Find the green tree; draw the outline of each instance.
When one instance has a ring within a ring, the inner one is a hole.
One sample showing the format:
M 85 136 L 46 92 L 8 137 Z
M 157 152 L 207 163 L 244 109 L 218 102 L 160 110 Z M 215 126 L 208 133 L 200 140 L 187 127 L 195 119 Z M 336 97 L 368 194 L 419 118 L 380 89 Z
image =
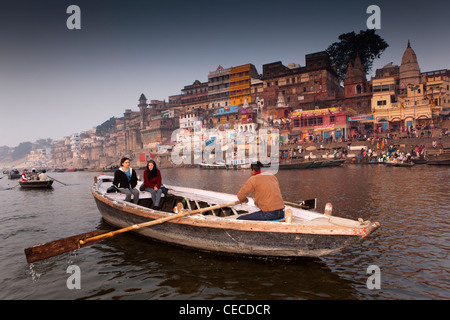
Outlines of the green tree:
M 332 44 L 326 50 L 331 60 L 332 65 L 336 68 L 337 73 L 340 80 L 343 81 L 345 77 L 349 63 L 355 59 L 358 54 L 365 72 L 366 74 L 371 71 L 372 66 L 375 59 L 380 57 L 384 50 L 390 46 L 378 35 L 375 33 L 375 29 L 369 29 L 358 34 L 353 32 L 342 34 L 338 37 L 339 41 Z
M 108 133 L 114 132 L 116 124 L 116 120 L 121 120 L 114 117 L 111 117 L 110 119 L 104 122 L 96 127 L 96 135 L 99 136 L 104 136 Z

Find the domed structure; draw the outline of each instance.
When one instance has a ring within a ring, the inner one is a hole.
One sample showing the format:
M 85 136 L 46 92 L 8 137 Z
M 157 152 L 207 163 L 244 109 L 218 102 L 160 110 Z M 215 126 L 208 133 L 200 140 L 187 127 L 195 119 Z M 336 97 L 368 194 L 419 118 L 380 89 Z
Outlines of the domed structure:
M 401 89 L 405 89 L 408 84 L 420 84 L 420 68 L 418 62 L 417 57 L 413 49 L 411 47 L 409 39 L 408 41 L 407 49 L 406 49 L 403 55 L 401 64 L 400 69 L 400 83 Z

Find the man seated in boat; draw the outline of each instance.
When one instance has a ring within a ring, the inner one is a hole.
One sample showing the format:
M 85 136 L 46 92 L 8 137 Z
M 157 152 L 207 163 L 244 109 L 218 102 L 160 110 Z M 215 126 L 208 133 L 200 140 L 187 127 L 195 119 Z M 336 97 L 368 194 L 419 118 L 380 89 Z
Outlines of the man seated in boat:
M 35 168 L 33 168 L 30 175 L 30 180 L 39 180 L 38 175 L 38 174 Z
M 284 218 L 284 203 L 277 178 L 272 174 L 268 172 L 264 172 L 262 169 L 263 165 L 258 161 L 257 163 L 253 163 L 250 168 L 252 176 L 247 181 L 237 194 L 238 199 L 243 202 L 248 202 L 247 196 L 253 193 L 254 204 L 261 210 L 240 217 L 237 219 L 246 220 L 263 220 L 265 221 L 276 220 Z
M 46 170 L 44 170 L 40 173 L 39 173 L 38 177 L 40 181 L 45 181 L 49 179 L 47 179 Z

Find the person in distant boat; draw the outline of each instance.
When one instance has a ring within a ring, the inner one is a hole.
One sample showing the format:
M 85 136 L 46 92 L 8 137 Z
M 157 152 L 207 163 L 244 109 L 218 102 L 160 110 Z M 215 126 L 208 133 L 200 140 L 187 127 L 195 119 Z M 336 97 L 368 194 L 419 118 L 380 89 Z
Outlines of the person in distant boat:
M 40 181 L 45 181 L 47 180 L 47 176 L 45 168 L 41 173 L 39 173 L 38 177 Z
M 131 202 L 132 194 L 133 196 L 133 203 L 137 204 L 139 200 L 139 190 L 135 189 L 135 187 L 137 184 L 137 176 L 135 171 L 130 166 L 130 159 L 126 157 L 123 157 L 120 162 L 121 167 L 115 171 L 114 176 L 113 184 L 120 189 L 120 191 L 126 195 L 125 201 Z
M 38 180 L 38 174 L 35 168 L 33 168 L 30 175 L 30 179 L 33 180 Z
M 245 215 L 237 218 L 243 220 L 263 220 L 267 221 L 272 220 L 276 220 L 284 218 L 284 203 L 277 178 L 272 174 L 268 172 L 264 172 L 262 169 L 263 165 L 259 162 L 251 164 L 251 176 L 237 194 L 238 199 L 242 202 L 248 202 L 247 196 L 252 193 L 255 205 L 261 210 L 256 212 Z
M 147 169 L 143 172 L 144 180 L 143 184 L 144 186 L 144 190 L 150 192 L 152 197 L 153 203 L 153 209 L 157 210 L 161 209 L 159 207 L 162 192 L 161 185 L 162 180 L 160 171 L 157 167 L 155 161 L 151 160 L 147 162 Z
M 22 172 L 21 180 L 23 181 L 27 181 L 31 179 L 28 177 L 28 173 L 27 169 L 24 169 L 23 174 Z

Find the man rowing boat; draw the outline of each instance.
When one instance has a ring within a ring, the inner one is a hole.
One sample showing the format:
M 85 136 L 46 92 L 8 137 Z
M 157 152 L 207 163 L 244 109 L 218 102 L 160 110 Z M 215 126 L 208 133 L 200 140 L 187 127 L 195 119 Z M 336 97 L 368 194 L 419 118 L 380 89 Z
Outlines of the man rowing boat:
M 258 161 L 250 166 L 252 176 L 247 181 L 237 194 L 238 199 L 243 202 L 248 202 L 247 196 L 253 193 L 254 204 L 261 210 L 240 217 L 237 219 L 248 220 L 276 220 L 284 218 L 284 203 L 277 178 L 271 173 L 263 171 L 261 162 Z

